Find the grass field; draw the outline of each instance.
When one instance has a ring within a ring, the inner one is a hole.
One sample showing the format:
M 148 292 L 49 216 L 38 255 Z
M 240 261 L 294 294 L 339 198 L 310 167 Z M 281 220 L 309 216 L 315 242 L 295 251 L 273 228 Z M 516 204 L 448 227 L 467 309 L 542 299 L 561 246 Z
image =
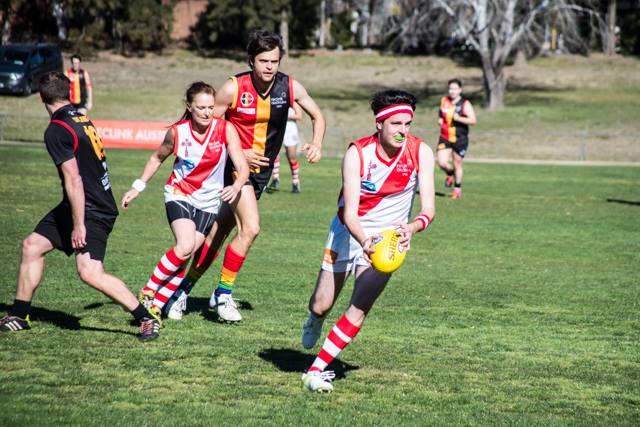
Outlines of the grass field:
M 49 254 L 44 279 L 35 299 L 33 331 L 0 335 L 0 426 L 47 425 L 386 425 L 638 425 L 640 421 L 640 187 L 640 167 L 580 167 L 468 164 L 462 201 L 437 197 L 437 219 L 427 233 L 417 236 L 404 266 L 396 273 L 358 337 L 332 366 L 338 372 L 334 394 L 321 396 L 302 392 L 300 376 L 316 354 L 302 350 L 299 336 L 339 187 L 339 161 L 326 158 L 320 165 L 301 164 L 303 194 L 266 194 L 261 202 L 262 231 L 239 277 L 236 293 L 246 320 L 238 325 L 218 324 L 206 305 L 217 272 L 209 272 L 195 290 L 183 322 L 169 322 L 157 341 L 141 345 L 126 313 L 77 279 L 72 262 L 60 253 Z M 0 258 L 6 275 L 0 290 L 0 311 L 5 311 L 12 302 L 21 239 L 30 232 L 38 219 L 60 199 L 57 175 L 43 147 L 0 147 L 0 227 Z M 141 198 L 120 217 L 110 240 L 105 266 L 136 290 L 145 282 L 152 267 L 171 242 L 160 191 L 168 170 L 165 166 Z M 117 200 L 139 173 L 149 153 L 111 150 L 108 158 Z M 349 286 L 328 321 L 334 323 L 348 300 Z M 443 176 L 437 174 L 439 192 Z
M 338 157 L 343 153 L 346 142 L 371 131 L 372 125 L 368 102 L 373 92 L 383 88 L 396 87 L 414 92 L 420 98 L 414 124 L 414 133 L 435 144 L 438 134 L 435 110 L 445 92 L 447 80 L 455 76 L 462 78 L 465 92 L 476 106 L 479 122 L 471 131 L 470 158 L 493 158 L 625 161 L 640 162 L 640 101 L 640 61 L 636 58 L 593 56 L 563 56 L 534 59 L 525 67 L 509 67 L 505 70 L 509 78 L 506 108 L 499 112 L 487 112 L 482 109 L 482 76 L 480 68 L 461 65 L 447 58 L 433 57 L 401 57 L 349 51 L 340 53 L 318 51 L 284 59 L 281 69 L 303 83 L 323 110 L 328 125 L 324 148 L 325 154 Z M 95 108 L 89 115 L 96 119 L 174 121 L 183 111 L 181 100 L 188 83 L 201 79 L 219 88 L 228 76 L 247 69 L 245 61 L 220 58 L 201 58 L 188 51 L 175 50 L 160 56 L 149 55 L 144 58 L 124 58 L 104 53 L 85 65 L 91 73 L 95 94 Z M 28 98 L 3 96 L 0 108 L 0 131 L 6 139 L 40 141 L 48 118 L 36 94 Z M 303 136 L 309 141 L 311 123 L 306 118 L 302 126 Z

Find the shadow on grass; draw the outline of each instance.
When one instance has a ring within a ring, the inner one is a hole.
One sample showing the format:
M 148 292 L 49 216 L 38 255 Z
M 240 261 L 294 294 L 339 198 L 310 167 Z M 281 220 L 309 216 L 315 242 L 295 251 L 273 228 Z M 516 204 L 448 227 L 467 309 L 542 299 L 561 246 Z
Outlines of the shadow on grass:
M 296 350 L 286 349 L 277 349 L 271 348 L 260 351 L 258 355 L 260 358 L 271 363 L 282 372 L 296 372 L 303 373 L 309 368 L 315 359 L 315 355 L 307 354 Z M 336 359 L 328 366 L 328 370 L 333 370 L 336 375 L 336 380 L 345 378 L 346 372 L 359 369 L 359 366 L 348 364 Z
M 89 326 L 82 326 L 80 323 L 81 318 L 61 311 L 50 310 L 43 308 L 31 306 L 30 316 L 31 320 L 41 322 L 49 323 L 61 329 L 72 330 L 86 330 L 100 332 L 118 333 L 128 335 L 137 336 L 134 333 L 127 331 L 93 327 Z M 11 307 L 10 305 L 0 304 L 0 312 L 7 312 Z
M 617 199 L 607 198 L 607 202 L 612 203 L 626 204 L 629 205 L 640 206 L 640 201 L 630 201 L 621 199 Z

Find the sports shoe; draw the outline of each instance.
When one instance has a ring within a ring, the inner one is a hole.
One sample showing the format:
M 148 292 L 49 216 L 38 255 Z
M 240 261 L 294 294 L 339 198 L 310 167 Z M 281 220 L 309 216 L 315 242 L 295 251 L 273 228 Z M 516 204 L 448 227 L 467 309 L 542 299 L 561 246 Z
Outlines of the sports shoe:
M 292 183 L 292 193 L 300 193 L 300 184 L 298 183 Z
M 160 327 L 164 327 L 164 325 L 161 319 L 162 317 L 162 310 L 158 307 L 154 305 L 151 306 L 151 307 L 147 309 L 149 313 L 153 318 L 155 320 L 158 322 Z
M 315 346 L 321 335 L 322 329 L 323 324 L 325 319 L 324 317 L 318 317 L 314 314 L 310 313 L 303 327 L 302 340 L 301 338 L 302 344 L 305 349 L 309 349 Z
M 187 308 L 187 304 L 188 294 L 184 292 L 181 292 L 177 299 L 172 304 L 167 311 L 167 318 L 174 320 L 182 320 L 183 314 Z
M 143 342 L 149 341 L 158 338 L 161 324 L 158 320 L 154 318 L 150 319 L 145 317 L 141 320 L 140 325 L 140 334 L 138 339 Z
M 461 187 L 455 187 L 452 193 L 451 199 L 461 199 L 462 195 L 462 192 Z
M 138 300 L 145 308 L 149 309 L 152 305 L 155 296 L 153 292 L 149 290 L 145 291 L 142 288 L 139 292 L 138 296 Z
M 5 332 L 12 331 L 14 332 L 22 330 L 26 330 L 31 329 L 31 322 L 28 314 L 25 319 L 23 319 L 13 315 L 8 314 L 0 319 L 0 331 Z
M 223 320 L 229 322 L 238 322 L 242 320 L 242 317 L 232 296 L 232 294 L 221 294 L 217 297 L 214 292 L 211 298 L 209 303 L 211 308 L 215 308 L 219 317 Z
M 449 188 L 453 185 L 454 181 L 454 177 L 452 175 L 448 175 L 445 180 L 444 186 L 445 188 Z
M 279 179 L 272 179 L 265 190 L 268 193 L 272 193 L 278 191 L 279 183 Z
M 317 371 L 313 371 L 302 374 L 303 388 L 309 391 L 323 393 L 329 393 L 333 391 L 333 386 L 331 382 L 332 379 L 335 378 L 335 373 L 332 371 L 327 371 L 323 372 Z

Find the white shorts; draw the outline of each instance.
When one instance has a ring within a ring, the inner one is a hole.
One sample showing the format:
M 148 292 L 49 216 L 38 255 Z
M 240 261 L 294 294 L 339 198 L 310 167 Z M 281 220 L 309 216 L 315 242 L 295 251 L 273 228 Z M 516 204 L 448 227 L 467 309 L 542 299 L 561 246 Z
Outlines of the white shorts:
M 294 147 L 300 143 L 300 139 L 297 125 L 296 125 L 295 121 L 287 121 L 283 142 L 284 147 Z
M 326 271 L 333 272 L 354 272 L 356 266 L 369 266 L 369 263 L 364 259 L 362 247 L 351 235 L 345 225 L 341 223 L 336 214 L 331 224 L 328 237 L 325 246 L 323 260 L 321 268 Z

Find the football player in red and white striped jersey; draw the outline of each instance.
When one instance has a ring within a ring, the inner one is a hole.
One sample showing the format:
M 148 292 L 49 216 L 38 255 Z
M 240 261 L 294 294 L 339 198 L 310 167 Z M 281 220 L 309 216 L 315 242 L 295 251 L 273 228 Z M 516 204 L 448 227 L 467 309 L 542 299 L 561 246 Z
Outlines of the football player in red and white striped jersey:
M 400 242 L 407 250 L 414 234 L 427 228 L 435 215 L 434 170 L 434 155 L 423 141 L 410 134 L 416 101 L 414 95 L 398 90 L 387 90 L 374 95 L 371 105 L 376 121 L 376 133 L 351 143 L 344 158 L 342 168 L 343 184 L 338 203 L 338 212 L 331 224 L 321 269 L 309 305 L 310 315 L 303 328 L 302 343 L 305 348 L 312 348 L 321 336 L 323 321 L 336 301 L 349 274 L 355 272 L 355 285 L 349 306 L 329 334 L 311 367 L 302 377 L 304 387 L 311 391 L 331 391 L 333 387 L 329 380 L 334 376 L 326 367 L 358 333 L 369 311 L 392 275 L 379 272 L 372 268 L 369 256 L 374 252 L 372 242 L 382 231 L 395 228 L 401 235 Z M 416 188 L 420 189 L 421 212 L 415 219 L 409 220 Z
M 194 82 L 186 91 L 186 109 L 181 119 L 168 130 L 162 143 L 149 159 L 140 178 L 134 181 L 131 188 L 122 198 L 122 207 L 126 208 L 145 188 L 148 182 L 152 178 L 169 155 L 174 154 L 175 158 L 172 172 L 164 188 L 165 204 L 169 222 L 177 244 L 164 254 L 153 271 L 147 284 L 140 292 L 140 300 L 158 315 L 177 289 L 183 279 L 188 261 L 196 250 L 202 245 L 213 224 L 222 201 L 232 203 L 238 199 L 243 185 L 249 177 L 249 166 L 244 156 L 236 129 L 231 123 L 213 116 L 215 89 L 204 82 Z M 224 173 L 227 156 L 231 159 L 239 177 L 232 185 L 224 186 Z

